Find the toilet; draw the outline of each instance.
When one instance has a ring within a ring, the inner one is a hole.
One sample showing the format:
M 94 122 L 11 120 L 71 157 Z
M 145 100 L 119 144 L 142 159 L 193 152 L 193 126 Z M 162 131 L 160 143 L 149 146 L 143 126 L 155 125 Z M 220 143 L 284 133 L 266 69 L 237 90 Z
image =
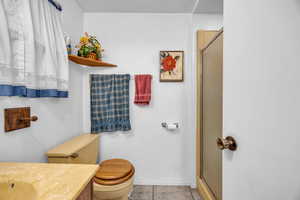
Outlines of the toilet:
M 133 183 L 135 170 L 134 166 L 128 161 L 124 159 L 112 159 L 103 161 L 99 165 L 99 169 L 96 174 L 93 180 L 94 196 L 94 200 L 128 200 L 128 194 L 132 191 L 133 187 Z M 83 134 L 72 139 L 52 149 L 47 152 L 48 162 L 51 163 L 60 163 L 83 164 L 96 164 L 97 162 L 99 150 L 99 135 L 93 134 Z

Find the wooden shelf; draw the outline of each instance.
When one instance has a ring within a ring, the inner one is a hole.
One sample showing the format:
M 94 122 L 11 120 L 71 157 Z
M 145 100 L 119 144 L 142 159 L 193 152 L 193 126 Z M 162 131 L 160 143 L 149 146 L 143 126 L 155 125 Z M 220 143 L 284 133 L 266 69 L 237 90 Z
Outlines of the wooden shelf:
M 70 60 L 78 64 L 83 65 L 94 67 L 116 67 L 117 65 L 112 64 L 104 62 L 97 60 L 87 58 L 83 57 L 81 57 L 74 55 L 69 55 L 69 60 Z

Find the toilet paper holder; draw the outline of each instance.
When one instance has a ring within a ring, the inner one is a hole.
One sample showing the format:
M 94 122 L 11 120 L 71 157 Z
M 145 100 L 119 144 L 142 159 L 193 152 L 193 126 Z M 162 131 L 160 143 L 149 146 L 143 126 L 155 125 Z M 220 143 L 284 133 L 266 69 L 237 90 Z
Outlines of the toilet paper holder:
M 170 123 L 163 122 L 162 124 L 161 122 L 162 127 L 167 128 L 168 128 L 168 124 Z M 179 128 L 179 123 L 171 123 L 177 127 L 175 128 Z

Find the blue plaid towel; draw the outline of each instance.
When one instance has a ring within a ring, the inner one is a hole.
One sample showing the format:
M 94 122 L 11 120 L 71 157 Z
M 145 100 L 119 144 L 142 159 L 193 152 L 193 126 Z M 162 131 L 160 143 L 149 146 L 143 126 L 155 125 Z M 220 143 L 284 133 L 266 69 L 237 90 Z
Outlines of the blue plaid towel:
M 129 115 L 129 84 L 130 76 L 129 74 L 119 75 L 114 74 L 112 75 L 106 75 L 94 74 L 90 76 L 91 92 L 91 132 L 94 133 L 105 132 L 122 131 L 126 131 L 131 130 L 130 120 Z

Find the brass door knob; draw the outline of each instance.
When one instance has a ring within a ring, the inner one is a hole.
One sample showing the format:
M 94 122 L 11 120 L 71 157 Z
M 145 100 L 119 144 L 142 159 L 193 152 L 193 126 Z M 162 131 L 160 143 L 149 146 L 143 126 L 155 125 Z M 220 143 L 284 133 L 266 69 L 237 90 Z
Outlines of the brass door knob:
M 217 141 L 217 145 L 220 150 L 228 149 L 232 151 L 235 151 L 237 149 L 237 145 L 235 139 L 233 137 L 229 136 L 228 135 L 225 139 L 219 138 L 217 138 L 216 143 Z

